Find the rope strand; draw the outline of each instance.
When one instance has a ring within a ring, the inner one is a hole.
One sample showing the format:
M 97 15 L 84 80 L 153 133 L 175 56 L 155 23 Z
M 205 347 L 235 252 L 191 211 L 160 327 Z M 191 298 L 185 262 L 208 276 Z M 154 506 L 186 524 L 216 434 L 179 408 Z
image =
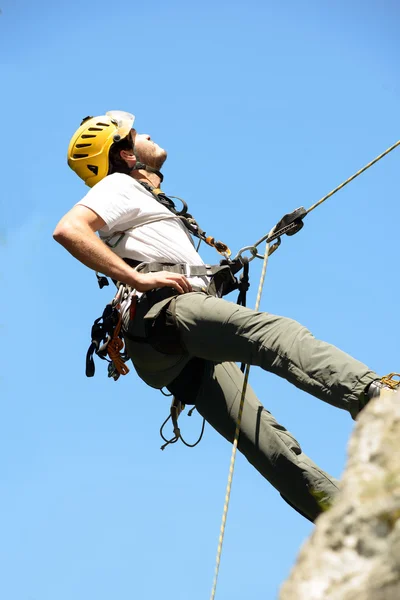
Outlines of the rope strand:
M 214 579 L 211 593 L 210 600 L 214 600 L 215 596 L 221 559 L 223 542 L 230 499 L 236 456 L 243 412 L 248 381 L 250 369 L 250 365 L 247 363 L 244 375 L 244 379 L 237 419 L 232 450 L 225 499 L 217 551 Z M 267 242 L 265 250 L 263 265 L 260 280 L 255 307 L 256 312 L 259 309 L 266 273 L 269 255 L 269 243 Z M 270 231 L 270 236 L 273 230 Z
M 308 214 L 337 192 L 341 190 L 345 186 L 367 170 L 369 168 L 375 164 L 384 157 L 400 145 L 400 140 L 393 145 L 353 175 L 322 198 L 308 209 L 306 214 Z

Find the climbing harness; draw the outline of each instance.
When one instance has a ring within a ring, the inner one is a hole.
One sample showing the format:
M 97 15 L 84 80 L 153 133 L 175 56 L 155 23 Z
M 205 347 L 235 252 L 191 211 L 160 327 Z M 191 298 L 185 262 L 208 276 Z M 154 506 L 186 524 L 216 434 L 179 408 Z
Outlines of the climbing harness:
M 244 252 L 250 251 L 249 262 L 256 258 L 263 259 L 263 264 L 255 307 L 258 311 L 269 257 L 280 246 L 282 235 L 295 235 L 303 226 L 303 218 L 340 190 L 400 145 L 400 139 L 385 151 L 354 174 L 314 204 L 307 210 L 301 207 L 283 217 L 271 231 L 253 245 L 242 248 L 234 259 L 242 259 Z M 245 366 L 244 379 L 234 437 L 222 518 L 218 543 L 214 576 L 210 600 L 214 600 L 216 591 L 227 519 L 233 476 L 241 423 L 250 369 L 250 365 Z M 393 380 L 394 375 L 400 377 L 399 373 L 391 373 L 380 380 L 393 390 L 400 385 L 398 380 Z M 258 254 L 258 246 L 266 240 L 264 255 Z M 270 247 L 270 242 L 276 240 L 274 245 Z
M 227 245 L 206 234 L 188 211 L 188 206 L 184 200 L 175 196 L 167 197 L 160 188 L 156 188 L 145 182 L 139 182 L 162 205 L 169 209 L 171 215 L 158 215 L 123 231 L 117 231 L 102 240 L 113 250 L 131 230 L 156 221 L 178 217 L 183 224 L 192 243 L 191 235 L 213 247 L 224 257 L 219 265 L 195 265 L 167 263 L 141 263 L 127 258 L 123 259 L 132 267 L 143 273 L 158 272 L 163 270 L 183 274 L 187 277 L 206 277 L 210 279 L 210 285 L 199 290 L 220 298 L 235 289 L 239 290 L 238 304 L 245 305 L 247 290 L 249 286 L 248 261 L 246 257 L 230 260 L 231 252 Z M 121 352 L 124 344 L 121 329 L 120 297 L 131 290 L 115 281 L 118 288 L 117 295 L 105 309 L 102 316 L 96 320 L 92 328 L 92 341 L 87 353 L 86 364 L 86 375 L 94 376 L 94 364 L 93 357 L 94 351 L 101 358 L 106 359 L 106 353 L 110 359 L 109 376 L 117 380 L 121 374 L 126 374 L 129 370 L 125 364 L 129 357 Z M 160 434 L 165 444 L 160 448 L 164 450 L 168 445 L 181 440 L 187 447 L 194 447 L 202 440 L 205 426 L 204 417 L 199 438 L 196 443 L 190 444 L 182 437 L 178 424 L 178 418 L 185 406 L 184 402 L 173 397 L 169 415 L 161 426 Z M 173 425 L 173 436 L 169 441 L 163 434 L 164 427 L 170 419 Z M 107 277 L 96 272 L 99 288 L 109 285 Z M 178 211 L 172 198 L 180 200 L 183 208 Z M 235 276 L 244 266 L 244 272 L 238 281 Z M 146 339 L 136 339 L 137 342 L 146 342 Z M 132 302 L 138 298 L 129 296 Z M 194 408 L 187 414 L 191 417 Z M 126 331 L 123 335 L 130 336 Z

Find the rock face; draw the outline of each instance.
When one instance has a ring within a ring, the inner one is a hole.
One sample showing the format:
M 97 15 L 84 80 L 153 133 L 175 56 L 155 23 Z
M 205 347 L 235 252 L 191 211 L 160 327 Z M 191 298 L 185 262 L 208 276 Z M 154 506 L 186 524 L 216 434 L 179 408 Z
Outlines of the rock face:
M 349 459 L 342 482 L 342 492 L 334 506 L 318 518 L 315 531 L 302 549 L 297 562 L 289 578 L 282 586 L 279 600 L 400 600 L 400 392 L 384 392 L 378 399 L 369 403 L 359 416 L 348 449 Z

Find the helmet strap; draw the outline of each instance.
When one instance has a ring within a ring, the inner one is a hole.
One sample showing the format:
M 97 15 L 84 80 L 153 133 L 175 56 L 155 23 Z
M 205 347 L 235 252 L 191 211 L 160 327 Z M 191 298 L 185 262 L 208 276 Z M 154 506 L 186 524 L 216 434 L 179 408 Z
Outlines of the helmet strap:
M 156 174 L 160 179 L 160 182 L 162 182 L 164 178 L 162 173 L 158 170 L 145 164 L 140 162 L 136 162 L 136 163 L 130 170 L 131 172 L 137 170 L 144 170 L 148 172 Z

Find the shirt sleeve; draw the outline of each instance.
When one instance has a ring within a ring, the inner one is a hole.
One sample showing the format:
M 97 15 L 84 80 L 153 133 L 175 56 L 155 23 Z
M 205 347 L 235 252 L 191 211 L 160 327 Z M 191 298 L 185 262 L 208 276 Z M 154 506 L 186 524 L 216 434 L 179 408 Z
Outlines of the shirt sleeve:
M 126 175 L 120 173 L 107 176 L 94 186 L 77 205 L 83 205 L 92 210 L 102 218 L 106 224 L 101 230 L 108 231 L 116 227 L 122 228 L 126 223 L 131 222 L 139 215 L 141 201 L 140 192 L 136 189 L 133 179 Z

